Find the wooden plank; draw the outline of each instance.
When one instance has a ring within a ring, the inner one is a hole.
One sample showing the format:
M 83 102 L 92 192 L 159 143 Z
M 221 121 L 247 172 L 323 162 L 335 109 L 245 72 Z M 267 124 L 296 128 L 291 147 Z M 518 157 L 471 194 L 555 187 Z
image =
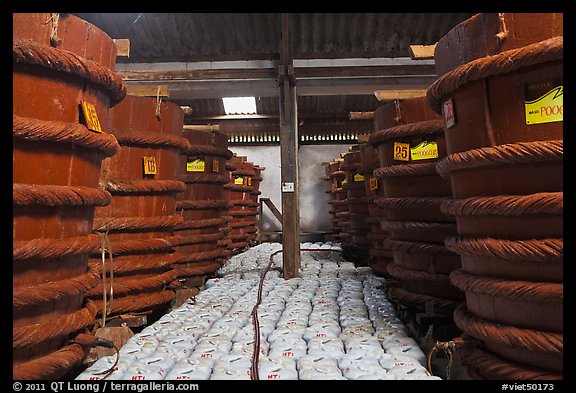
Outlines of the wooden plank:
M 129 327 L 138 327 L 143 326 L 147 324 L 147 315 L 141 314 L 122 314 L 112 319 L 106 323 L 106 327 L 116 327 L 120 326 L 125 325 Z
M 219 131 L 220 129 L 220 125 L 190 125 L 188 124 L 183 126 L 183 129 L 187 130 L 204 131 L 208 131 L 206 132 L 213 131 Z
M 403 90 L 391 89 L 389 90 L 378 90 L 374 92 L 375 96 L 380 101 L 387 100 L 391 100 L 422 97 L 426 95 L 427 90 L 423 89 L 407 89 Z
M 349 115 L 349 120 L 370 120 L 374 118 L 374 113 L 373 111 L 371 112 L 350 112 Z
M 181 108 L 183 111 L 185 115 L 191 115 L 193 113 L 193 109 L 189 106 L 181 106 Z
M 217 80 L 272 79 L 277 77 L 276 69 L 193 69 L 171 70 L 118 70 L 117 73 L 126 81 L 186 81 Z M 292 68 L 285 74 L 290 78 L 331 78 L 354 77 L 390 77 L 420 75 L 435 75 L 435 64 L 412 64 L 407 65 L 365 66 L 327 67 L 310 67 Z
M 279 222 L 282 223 L 282 213 L 281 213 L 270 199 L 271 198 L 260 198 L 260 201 L 266 205 L 268 207 Z
M 279 75 L 279 82 L 280 130 L 281 164 L 282 204 L 282 233 L 283 255 L 283 278 L 288 279 L 300 277 L 300 222 L 298 194 L 299 190 L 298 179 L 298 139 L 298 116 L 296 102 L 295 79 L 289 75 L 293 73 L 292 46 L 289 27 L 289 13 L 282 13 L 281 17 L 282 21 Z M 284 191 L 287 184 L 293 184 L 293 191 Z
M 188 81 L 218 79 L 222 80 L 239 79 L 271 79 L 276 77 L 276 71 L 273 69 L 228 69 L 206 70 L 199 69 L 195 70 L 120 70 L 116 72 L 126 81 Z
M 436 44 L 431 45 L 409 45 L 409 52 L 410 56 L 413 60 L 434 59 L 434 52 L 436 47 Z
M 117 51 L 117 57 L 129 57 L 130 53 L 130 40 L 128 39 L 113 39 L 114 44 L 115 43 Z
M 98 328 L 95 333 L 95 337 L 105 340 L 111 341 L 115 344 L 117 348 L 121 348 L 135 333 L 125 324 L 121 324 L 120 326 L 111 327 L 107 326 L 103 328 Z M 83 364 L 89 366 L 102 357 L 107 356 L 115 355 L 116 351 L 115 348 L 97 347 L 95 348 L 91 348 L 89 354 L 84 360 Z
M 367 143 L 370 137 L 370 135 L 362 134 L 360 135 L 358 135 L 358 143 L 364 144 L 362 143 Z
M 127 94 L 134 96 L 157 97 L 157 96 L 162 97 L 169 97 L 169 90 L 168 85 L 146 85 L 126 84 Z

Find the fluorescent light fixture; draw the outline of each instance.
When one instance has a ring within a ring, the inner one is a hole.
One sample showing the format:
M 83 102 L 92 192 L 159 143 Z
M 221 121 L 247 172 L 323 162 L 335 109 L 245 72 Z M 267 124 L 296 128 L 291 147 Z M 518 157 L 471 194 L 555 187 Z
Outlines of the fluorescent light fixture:
M 256 114 L 256 108 L 255 97 L 226 97 L 222 98 L 225 111 L 226 114 Z

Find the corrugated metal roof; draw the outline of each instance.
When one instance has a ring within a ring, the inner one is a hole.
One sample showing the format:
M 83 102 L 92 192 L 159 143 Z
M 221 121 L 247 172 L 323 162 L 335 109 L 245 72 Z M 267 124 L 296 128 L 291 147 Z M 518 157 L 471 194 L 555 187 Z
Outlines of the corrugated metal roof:
M 117 58 L 117 63 L 157 63 L 156 71 L 163 68 L 161 63 L 198 65 L 202 62 L 219 62 L 242 60 L 257 60 L 278 61 L 281 41 L 281 13 L 79 13 L 75 15 L 93 24 L 114 38 L 126 38 L 130 40 L 130 58 Z M 375 58 L 400 60 L 409 57 L 409 45 L 432 45 L 457 24 L 471 17 L 474 13 L 289 13 L 289 26 L 293 59 L 365 59 L 370 62 Z M 387 79 L 377 79 L 382 75 L 377 73 L 360 95 L 354 88 L 341 95 L 327 94 L 328 89 L 354 67 L 330 66 L 328 61 L 320 61 L 321 72 L 333 73 L 335 80 L 322 80 L 324 73 L 319 77 L 321 88 L 315 90 L 320 94 L 304 92 L 308 79 L 297 79 L 313 68 L 296 68 L 297 88 L 301 92 L 297 97 L 298 115 L 304 120 L 303 134 L 310 133 L 310 138 L 322 138 L 327 131 L 333 119 L 335 137 L 328 140 L 336 140 L 344 133 L 365 133 L 372 127 L 368 121 L 342 122 L 350 112 L 371 112 L 387 102 L 378 102 L 371 87 L 389 83 Z M 188 97 L 180 91 L 180 95 L 174 94 L 172 101 L 192 108 L 192 114 L 185 118 L 186 124 L 218 124 L 219 120 L 210 118 L 224 115 L 222 100 L 209 95 Z M 264 119 L 252 118 L 245 123 L 247 128 L 240 126 L 230 130 L 238 133 L 254 131 L 265 130 L 279 112 L 279 99 L 269 95 L 256 98 L 257 111 Z M 187 89 L 198 85 L 198 77 L 180 85 Z M 223 79 L 215 80 L 220 88 L 237 86 Z M 274 70 L 270 70 L 272 77 L 270 91 L 274 92 Z M 204 89 L 195 89 L 202 94 L 208 94 L 211 85 Z M 401 84 L 396 85 L 392 82 L 390 87 L 401 89 Z M 236 120 L 229 120 L 231 124 L 242 124 Z M 399 70 L 398 81 L 404 76 Z M 199 75 L 213 75 L 207 72 Z M 397 75 L 384 75 L 391 78 Z
M 113 38 L 129 38 L 131 43 L 130 59 L 119 59 L 120 62 L 192 61 L 278 58 L 281 26 L 280 14 L 274 13 L 80 13 L 75 14 L 107 32 Z M 469 13 L 291 13 L 289 17 L 294 58 L 400 57 L 408 56 L 408 47 L 412 44 L 426 45 L 434 43 L 457 24 L 473 15 Z

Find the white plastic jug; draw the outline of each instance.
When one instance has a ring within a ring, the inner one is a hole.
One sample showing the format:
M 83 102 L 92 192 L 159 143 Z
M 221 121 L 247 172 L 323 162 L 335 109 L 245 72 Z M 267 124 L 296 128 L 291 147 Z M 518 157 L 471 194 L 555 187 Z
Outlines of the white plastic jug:
M 210 359 L 215 360 L 229 353 L 228 351 L 219 350 L 215 347 L 196 347 L 190 356 L 190 358 L 195 358 Z
M 132 337 L 137 337 L 138 340 L 146 340 L 150 339 L 151 340 L 155 339 L 155 340 L 159 341 L 170 331 L 166 327 L 168 326 L 157 323 L 149 326 L 145 328 L 139 333 Z M 180 325 L 177 322 L 176 325 Z
M 327 356 L 323 354 L 317 355 L 311 354 L 307 354 L 300 357 L 297 361 L 297 370 L 300 371 L 303 369 L 309 369 L 315 366 L 320 365 L 331 368 L 332 367 L 338 368 L 337 359 Z
M 345 353 L 343 342 L 339 338 L 331 337 L 324 338 L 318 337 L 312 337 L 308 342 L 308 354 L 324 355 L 329 356 L 335 359 L 341 358 Z
M 212 371 L 213 360 L 194 358 L 189 358 L 180 360 L 174 364 L 174 366 L 166 376 L 165 380 L 208 380 Z
M 394 367 L 388 371 L 389 374 L 394 375 L 396 379 L 409 380 L 422 377 L 423 376 L 429 376 L 429 374 L 425 368 L 419 365 L 417 366 L 398 366 Z
M 427 357 L 423 351 L 418 346 L 406 345 L 408 346 L 401 345 L 403 346 L 392 346 L 387 348 L 386 353 L 393 355 L 403 355 L 412 357 L 418 361 L 422 365 L 427 365 Z
M 231 341 L 234 342 L 252 339 L 254 338 L 254 330 L 253 326 L 251 322 L 248 322 L 242 329 L 238 330 L 234 336 L 233 336 Z M 269 334 L 269 332 L 264 329 L 260 329 L 260 340 L 266 340 Z
M 175 364 L 175 360 L 165 356 L 163 356 L 164 354 L 160 352 L 156 351 L 151 355 L 145 358 L 140 359 L 136 362 L 143 365 L 149 367 L 160 368 L 163 376 L 164 376 L 172 369 Z
M 398 337 L 408 337 L 408 334 L 405 328 L 403 327 L 400 328 L 392 327 L 386 322 L 380 319 L 376 319 L 372 321 L 379 339 L 384 339 L 386 336 L 395 335 Z
M 217 367 L 219 365 L 225 365 L 230 367 L 243 368 L 241 369 L 250 368 L 251 364 L 251 356 L 244 354 L 229 354 L 222 357 L 214 361 L 214 367 Z
M 133 363 L 132 365 L 128 366 L 126 370 L 121 379 L 122 380 L 140 381 L 141 380 L 158 380 L 164 379 L 167 373 L 160 367 L 156 367 L 144 364 L 138 363 Z
M 161 342 L 155 351 L 163 356 L 173 359 L 174 361 L 178 361 L 190 357 L 193 348 L 189 348 L 186 344 L 172 343 L 165 343 Z
M 342 374 L 348 379 L 355 380 L 361 379 L 359 378 L 364 377 L 370 376 L 369 380 L 370 379 L 377 379 L 381 376 L 387 375 L 389 373 L 378 364 L 358 363 L 345 368 L 342 370 Z
M 209 328 L 206 324 L 196 323 L 189 324 L 183 324 L 170 330 L 171 334 L 178 335 L 187 335 L 198 341 Z
M 241 369 L 232 367 L 223 366 L 215 367 L 209 380 L 250 380 L 250 368 L 245 369 Z
M 159 344 L 163 343 L 185 347 L 191 350 L 197 345 L 197 341 L 196 337 L 192 334 L 188 332 L 178 332 L 174 333 L 170 333 L 163 337 Z
M 295 325 L 293 326 L 281 326 L 272 331 L 269 336 L 269 341 L 272 342 L 280 338 L 286 339 L 291 338 L 302 338 L 306 330 L 306 326 Z
M 338 366 L 342 371 L 343 369 L 353 367 L 359 364 L 367 364 L 376 365 L 382 368 L 379 363 L 378 358 L 370 356 L 366 356 L 364 353 L 360 353 L 354 354 L 347 353 L 338 360 Z
M 379 342 L 376 338 L 372 336 L 368 336 L 362 337 L 357 336 L 351 338 L 345 342 L 346 353 L 354 355 L 360 354 L 369 357 L 373 357 L 377 358 L 385 353 Z
M 129 340 L 125 345 L 120 348 L 119 352 L 119 356 L 123 359 L 130 359 L 137 360 L 148 356 L 152 354 L 156 349 L 158 343 L 133 341 Z
M 304 380 L 347 380 L 342 374 L 340 370 L 336 367 L 328 367 L 321 365 L 317 365 L 310 368 L 304 368 L 299 371 L 299 379 Z
M 340 327 L 337 323 L 323 323 L 319 324 L 312 324 L 306 328 L 303 338 L 307 341 L 314 337 L 337 337 L 341 334 Z
M 304 315 L 296 317 L 283 316 L 279 319 L 276 325 L 277 328 L 282 327 L 293 328 L 302 327 L 306 328 L 308 324 L 308 317 Z
M 307 342 L 300 338 L 278 338 L 271 342 L 268 353 L 268 357 L 285 357 L 297 359 L 307 354 Z
M 296 369 L 296 363 L 293 359 L 280 357 L 280 358 L 264 356 L 260 358 L 258 365 L 259 377 L 262 380 L 298 380 L 298 373 Z
M 254 339 L 239 341 L 233 343 L 232 350 L 231 348 L 230 354 L 236 354 L 251 355 L 254 350 Z M 264 340 L 260 340 L 259 350 L 260 356 L 266 356 L 268 352 L 269 346 L 268 342 Z
M 114 355 L 112 356 L 106 356 L 99 359 L 87 369 L 79 375 L 76 379 L 79 380 L 101 380 L 105 375 L 108 370 L 115 364 L 116 360 L 116 356 Z M 121 379 L 126 368 L 126 366 L 119 363 L 116 367 L 117 369 L 112 372 L 106 379 L 113 380 L 117 380 Z
M 208 338 L 202 337 L 198 342 L 194 352 L 212 348 L 228 353 L 231 350 L 233 343 L 229 340 L 223 337 L 217 338 Z
M 384 337 L 382 341 L 382 346 L 387 352 L 389 348 L 399 346 L 407 346 L 418 347 L 418 344 L 413 338 L 409 337 Z
M 398 366 L 411 366 L 415 367 L 417 366 L 421 366 L 420 362 L 416 359 L 412 357 L 403 355 L 399 355 L 383 354 L 377 359 L 382 367 L 388 370 Z

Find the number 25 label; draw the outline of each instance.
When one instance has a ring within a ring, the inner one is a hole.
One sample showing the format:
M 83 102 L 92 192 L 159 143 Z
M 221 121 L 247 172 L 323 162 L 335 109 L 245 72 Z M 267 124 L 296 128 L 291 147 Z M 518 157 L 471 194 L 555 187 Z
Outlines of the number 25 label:
M 394 160 L 409 161 L 410 159 L 409 153 L 410 145 L 407 143 L 403 143 L 395 142 L 394 145 L 394 151 L 393 158 Z

